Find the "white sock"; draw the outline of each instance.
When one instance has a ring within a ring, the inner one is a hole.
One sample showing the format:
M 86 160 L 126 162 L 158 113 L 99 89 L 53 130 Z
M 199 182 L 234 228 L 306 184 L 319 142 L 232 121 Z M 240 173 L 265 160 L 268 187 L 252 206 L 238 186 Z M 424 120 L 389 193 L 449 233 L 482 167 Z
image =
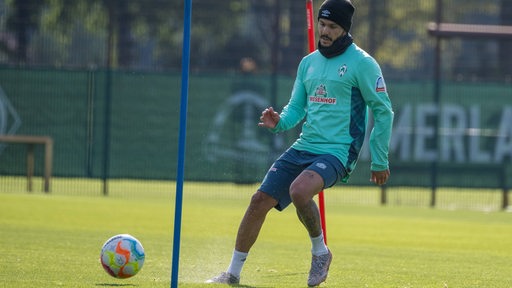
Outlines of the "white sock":
M 319 235 L 321 236 L 315 237 L 311 237 L 312 247 L 311 251 L 313 255 L 317 256 L 324 255 L 328 253 L 328 251 L 327 247 L 324 242 L 324 238 L 323 233 Z
M 227 272 L 239 278 L 240 278 L 241 271 L 248 255 L 248 253 L 242 252 L 240 252 L 236 250 L 234 250 L 230 265 L 228 268 Z

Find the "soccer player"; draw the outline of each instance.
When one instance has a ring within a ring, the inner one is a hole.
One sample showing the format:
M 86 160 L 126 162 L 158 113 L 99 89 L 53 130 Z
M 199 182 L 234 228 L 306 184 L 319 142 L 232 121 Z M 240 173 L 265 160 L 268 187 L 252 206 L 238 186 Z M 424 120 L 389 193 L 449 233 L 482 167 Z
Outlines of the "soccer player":
M 393 120 L 393 111 L 381 70 L 378 64 L 373 58 L 354 43 L 350 31 L 354 7 L 349 0 L 328 0 L 322 3 L 318 13 L 318 49 L 302 59 L 299 65 L 290 100 L 279 115 L 271 106 L 263 111 L 258 125 L 276 133 L 290 129 L 305 118 L 300 136 L 273 164 L 264 178 L 261 185 L 252 198 L 239 227 L 232 259 L 227 271 L 206 282 L 211 283 L 239 284 L 241 271 L 250 250 L 257 238 L 268 212 L 273 208 L 281 211 L 293 202 L 299 219 L 308 232 L 312 245 L 312 260 L 307 282 L 308 286 L 316 286 L 326 280 L 332 257 L 331 252 L 325 244 L 318 208 L 313 198 L 324 189 L 331 187 L 340 181 L 346 182 L 356 165 L 359 153 L 365 137 L 368 107 L 373 114 L 374 126 L 369 139 L 371 158 L 371 181 L 378 185 L 385 184 L 390 174 L 388 159 L 388 152 Z

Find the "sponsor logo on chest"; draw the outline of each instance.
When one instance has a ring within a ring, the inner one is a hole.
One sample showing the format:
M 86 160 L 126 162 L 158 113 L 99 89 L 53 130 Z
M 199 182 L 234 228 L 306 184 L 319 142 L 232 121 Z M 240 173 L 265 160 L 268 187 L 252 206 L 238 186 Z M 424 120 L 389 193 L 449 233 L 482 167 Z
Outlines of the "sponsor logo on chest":
M 328 93 L 324 84 L 320 84 L 320 85 L 316 87 L 315 92 L 313 96 L 309 96 L 309 101 L 312 102 L 317 103 L 328 104 L 332 105 L 336 104 L 336 98 L 334 98 L 328 97 Z

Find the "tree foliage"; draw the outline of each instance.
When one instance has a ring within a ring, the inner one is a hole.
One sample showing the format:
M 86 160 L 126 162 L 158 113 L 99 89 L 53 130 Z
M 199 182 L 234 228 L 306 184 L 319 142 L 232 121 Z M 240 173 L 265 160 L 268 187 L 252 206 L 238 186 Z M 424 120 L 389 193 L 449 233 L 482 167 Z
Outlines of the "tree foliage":
M 110 67 L 126 69 L 178 69 L 180 65 L 183 24 L 183 1 L 173 0 L 148 0 L 142 1 L 102 0 L 0 0 L 0 18 L 0 63 L 84 67 Z M 252 57 L 264 71 L 293 72 L 300 58 L 307 53 L 305 2 L 293 0 L 226 0 L 222 1 L 204 0 L 194 0 L 193 5 L 191 59 L 191 68 L 199 70 L 237 69 L 241 58 Z M 386 70 L 393 71 L 393 77 L 412 77 L 424 75 L 432 68 L 432 54 L 434 39 L 427 34 L 426 24 L 436 19 L 436 0 L 353 0 L 356 10 L 352 32 L 357 44 L 372 54 Z M 443 22 L 499 24 L 512 14 L 509 1 L 443 0 L 442 4 Z M 452 65 L 460 65 L 467 57 L 467 43 L 454 41 L 444 46 Z M 501 48 L 483 47 L 488 50 L 502 50 L 509 46 L 502 44 Z M 316 13 L 322 1 L 314 1 Z M 495 58 L 495 63 L 511 63 L 499 59 Z M 507 57 L 507 53 L 494 53 L 503 57 Z

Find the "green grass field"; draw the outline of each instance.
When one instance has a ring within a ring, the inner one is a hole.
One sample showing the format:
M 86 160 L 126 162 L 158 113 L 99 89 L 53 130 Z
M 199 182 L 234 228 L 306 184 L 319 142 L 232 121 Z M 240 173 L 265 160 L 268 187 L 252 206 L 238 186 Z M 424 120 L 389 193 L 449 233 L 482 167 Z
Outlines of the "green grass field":
M 175 186 L 171 183 L 113 181 L 110 197 L 89 194 L 68 196 L 56 180 L 52 194 L 10 192 L 0 193 L 0 241 L 2 256 L 0 263 L 0 287 L 170 287 L 174 206 Z M 364 205 L 349 205 L 329 202 L 329 189 L 326 193 L 327 207 L 327 235 L 330 248 L 334 255 L 329 277 L 322 287 L 393 287 L 408 288 L 481 287 L 508 288 L 512 286 L 512 213 L 459 210 L 454 211 L 416 207 Z M 202 283 L 207 279 L 226 269 L 229 263 L 239 222 L 255 186 L 186 183 L 184 193 L 179 287 L 213 287 Z M 282 212 L 271 212 L 242 272 L 242 287 L 305 287 L 310 258 L 310 244 L 305 230 L 300 226 L 292 207 Z M 120 280 L 108 276 L 101 268 L 98 258 L 102 243 L 113 234 L 129 233 L 141 240 L 146 252 L 146 261 L 141 272 L 133 278 Z M 348 193 L 357 188 L 342 187 L 333 193 Z M 131 191 L 127 196 L 122 192 Z

